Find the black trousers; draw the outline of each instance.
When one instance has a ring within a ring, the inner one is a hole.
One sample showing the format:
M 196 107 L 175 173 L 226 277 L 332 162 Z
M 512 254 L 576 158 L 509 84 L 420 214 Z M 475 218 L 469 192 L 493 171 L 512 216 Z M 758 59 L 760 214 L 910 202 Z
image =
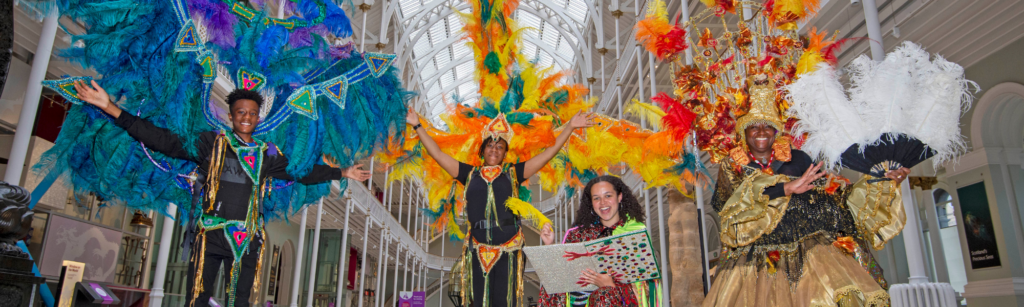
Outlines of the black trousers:
M 228 290 L 234 258 L 222 229 L 205 232 L 206 242 L 205 250 L 201 247 L 202 241 L 198 239 L 191 253 L 203 252 L 205 258 L 202 264 L 202 291 L 195 300 L 193 304 L 188 304 L 185 306 L 210 307 L 209 301 L 215 292 L 216 278 L 220 268 L 223 264 L 223 275 L 225 279 L 225 290 Z M 234 307 L 250 307 L 249 299 L 254 282 L 261 244 L 257 238 L 253 238 L 254 242 L 250 243 L 248 251 L 242 258 L 242 263 L 237 282 Z M 191 300 L 198 268 L 196 262 L 190 262 L 188 269 L 186 298 Z M 222 304 L 229 304 L 225 299 Z
M 508 253 L 502 253 L 497 263 L 493 266 L 488 275 L 489 281 L 485 286 L 485 280 L 480 262 L 476 250 L 472 252 L 473 266 L 473 280 L 472 307 L 496 307 L 515 306 L 519 297 L 516 296 L 518 285 L 515 278 L 517 273 L 523 268 L 519 267 L 516 255 L 522 252 L 521 250 Z M 485 293 L 490 295 L 487 298 L 487 305 L 484 305 L 484 299 Z M 471 240 L 469 237 L 465 240 Z

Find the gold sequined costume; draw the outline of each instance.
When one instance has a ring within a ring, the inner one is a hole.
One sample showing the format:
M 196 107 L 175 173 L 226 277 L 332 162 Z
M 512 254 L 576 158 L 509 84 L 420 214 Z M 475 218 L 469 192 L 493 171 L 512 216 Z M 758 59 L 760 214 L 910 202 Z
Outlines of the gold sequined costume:
M 874 276 L 867 270 L 877 265 L 869 252 L 862 249 L 868 247 L 880 249 L 901 230 L 906 220 L 898 187 L 890 181 L 869 183 L 868 176 L 849 186 L 839 177 L 827 176 L 815 182 L 816 188 L 802 194 L 785 195 L 781 185 L 798 177 L 811 165 L 811 158 L 800 150 L 792 150 L 792 159 L 787 162 L 778 161 L 770 165 L 776 175 L 764 173 L 756 164 L 739 165 L 728 157 L 722 161 L 712 206 L 721 216 L 721 241 L 726 248 L 711 289 L 702 306 L 888 306 L 889 300 L 883 278 Z

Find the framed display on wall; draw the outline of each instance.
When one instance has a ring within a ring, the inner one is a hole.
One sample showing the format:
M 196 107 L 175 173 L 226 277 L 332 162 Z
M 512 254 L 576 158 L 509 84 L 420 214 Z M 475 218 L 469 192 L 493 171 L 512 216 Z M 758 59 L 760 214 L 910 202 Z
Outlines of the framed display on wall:
M 992 218 L 984 182 L 974 184 L 958 188 L 957 192 L 966 240 L 968 245 L 968 254 L 972 269 L 977 269 L 1001 266 L 997 242 L 995 236 Z

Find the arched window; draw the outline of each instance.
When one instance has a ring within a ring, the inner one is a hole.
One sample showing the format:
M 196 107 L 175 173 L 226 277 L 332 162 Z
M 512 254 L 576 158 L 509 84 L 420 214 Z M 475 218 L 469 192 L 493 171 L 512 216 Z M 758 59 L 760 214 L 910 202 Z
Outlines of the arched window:
M 957 224 L 951 196 L 947 192 L 942 189 L 936 189 L 933 194 L 935 205 L 936 203 L 936 213 L 940 228 L 955 227 Z

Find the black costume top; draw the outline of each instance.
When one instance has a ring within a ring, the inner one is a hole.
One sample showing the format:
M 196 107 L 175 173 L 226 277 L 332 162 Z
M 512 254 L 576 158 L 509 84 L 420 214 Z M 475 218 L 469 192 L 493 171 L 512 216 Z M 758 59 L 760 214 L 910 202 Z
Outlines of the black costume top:
M 115 124 L 125 129 L 130 136 L 143 143 L 149 148 L 172 158 L 188 160 L 197 164 L 202 177 L 209 173 L 210 161 L 219 132 L 210 131 L 201 133 L 195 145 L 197 155 L 192 155 L 185 148 L 180 138 L 168 129 L 158 127 L 148 121 L 137 117 L 127 112 L 122 112 L 120 116 L 114 120 Z M 210 211 L 204 210 L 205 214 L 214 215 L 229 220 L 244 220 L 247 214 L 250 195 L 254 183 L 245 173 L 236 153 L 231 150 L 227 150 L 220 179 L 220 187 L 216 192 L 216 202 L 213 206 L 214 210 Z M 342 170 L 324 165 L 314 165 L 313 169 L 303 178 L 296 179 L 287 173 L 288 160 L 271 144 L 265 152 L 259 177 L 261 182 L 270 177 L 286 180 L 293 180 L 305 184 L 312 184 L 332 180 L 342 179 Z M 207 209 L 212 206 L 204 201 L 203 208 Z
M 821 232 L 834 237 L 851 236 L 858 236 L 858 232 L 852 216 L 846 205 L 846 195 L 851 189 L 838 189 L 833 193 L 827 193 L 824 189 L 816 188 L 804 193 L 790 195 L 788 206 L 774 230 L 765 234 L 755 241 L 753 245 L 794 243 L 809 235 Z M 728 199 L 733 195 L 735 189 L 743 179 L 760 169 L 759 165 L 753 161 L 742 168 L 742 174 L 737 174 L 726 165 L 735 167 L 730 163 L 723 163 L 719 173 L 719 178 L 712 201 L 713 208 L 719 213 Z M 775 174 L 798 178 L 815 162 L 803 151 L 792 149 L 790 162 L 774 161 L 770 166 Z M 784 182 L 764 188 L 763 194 L 772 200 L 785 196 Z M 823 177 L 814 183 L 822 186 L 825 182 L 827 177 Z
M 513 187 L 508 172 L 504 172 L 491 183 L 493 189 L 496 213 L 498 221 L 491 221 L 485 216 L 488 193 L 488 184 L 481 176 L 479 171 L 475 171 L 473 166 L 460 162 L 458 175 L 454 178 L 464 185 L 469 181 L 469 186 L 465 186 L 466 211 L 471 227 L 471 236 L 481 243 L 491 245 L 499 245 L 514 237 L 519 231 L 518 217 L 505 207 L 506 200 L 514 194 L 514 189 L 519 189 L 519 185 Z M 525 162 L 521 162 L 512 165 L 517 176 L 516 182 L 521 184 L 527 179 L 522 177 L 524 170 Z M 487 233 L 490 229 L 490 241 Z M 496 227 L 495 222 L 502 226 Z M 470 180 L 470 173 L 472 173 L 472 180 Z

